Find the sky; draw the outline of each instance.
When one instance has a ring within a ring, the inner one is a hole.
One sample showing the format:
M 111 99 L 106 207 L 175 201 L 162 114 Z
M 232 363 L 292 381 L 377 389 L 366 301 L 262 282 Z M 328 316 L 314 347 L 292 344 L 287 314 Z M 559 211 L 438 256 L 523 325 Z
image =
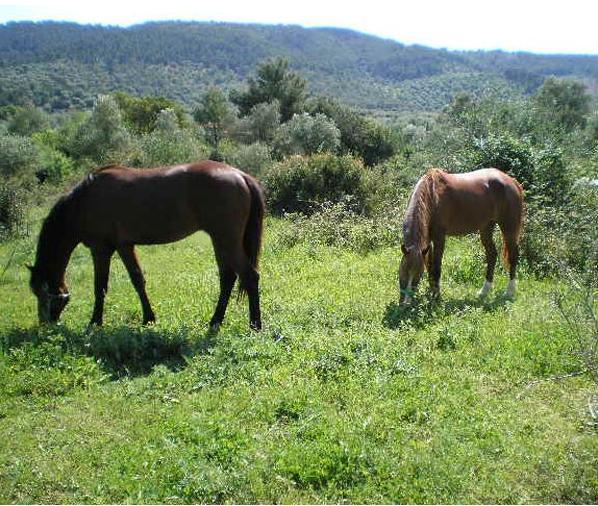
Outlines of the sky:
M 127 26 L 148 21 L 177 20 L 212 21 L 273 24 L 294 24 L 307 27 L 328 26 L 347 28 L 408 44 L 415 44 L 454 50 L 485 50 L 526 51 L 539 53 L 598 54 L 598 0 L 444 0 L 359 0 L 165 0 L 159 1 L 95 0 L 54 0 L 45 2 L 26 0 L 0 0 L 0 22 L 53 20 L 95 24 Z

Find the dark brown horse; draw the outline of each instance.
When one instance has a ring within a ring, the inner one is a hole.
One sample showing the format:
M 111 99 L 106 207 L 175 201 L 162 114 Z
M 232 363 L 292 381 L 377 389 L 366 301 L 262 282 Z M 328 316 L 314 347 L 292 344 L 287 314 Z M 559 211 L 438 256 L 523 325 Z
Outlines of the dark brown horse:
M 31 267 L 30 287 L 38 299 L 38 314 L 40 322 L 56 322 L 70 297 L 65 281 L 65 271 L 73 249 L 81 242 L 91 249 L 94 267 L 95 304 L 90 324 L 102 325 L 104 301 L 108 286 L 110 260 L 116 250 L 120 255 L 141 301 L 144 323 L 156 321 L 145 288 L 145 281 L 134 248 L 138 244 L 159 244 L 177 241 L 199 230 L 207 232 L 212 240 L 220 276 L 220 296 L 210 325 L 217 328 L 223 320 L 236 277 L 240 277 L 240 289 L 248 294 L 251 327 L 261 329 L 257 264 L 261 246 L 264 209 L 264 194 L 255 179 L 239 170 L 218 162 L 205 161 L 194 164 L 152 169 L 135 169 L 118 166 L 104 167 L 91 174 L 57 202 L 43 223 L 38 243 L 35 265 Z
M 483 298 L 491 291 L 497 255 L 497 251 L 493 241 L 493 229 L 497 223 L 503 235 L 503 257 L 511 275 L 506 296 L 514 297 L 516 288 L 515 278 L 518 259 L 519 243 L 523 221 L 524 204 L 522 187 L 516 180 L 497 169 L 489 168 L 461 174 L 450 174 L 438 169 L 431 169 L 418 181 L 410 198 L 403 227 L 402 259 L 399 272 L 401 295 L 401 301 L 409 302 L 423 274 L 424 265 L 427 269 L 433 295 L 439 296 L 440 290 L 439 282 L 446 235 L 462 235 L 479 231 L 486 254 L 487 267 L 485 284 L 478 294 Z

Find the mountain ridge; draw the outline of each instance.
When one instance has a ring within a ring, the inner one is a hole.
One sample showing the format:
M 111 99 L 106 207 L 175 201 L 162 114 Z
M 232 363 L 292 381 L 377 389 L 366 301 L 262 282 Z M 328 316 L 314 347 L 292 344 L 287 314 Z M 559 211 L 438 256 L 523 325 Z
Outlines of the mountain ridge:
M 475 95 L 494 94 L 513 95 L 533 93 L 548 75 L 577 78 L 588 84 L 591 92 L 598 93 L 598 55 L 547 55 L 524 52 L 486 51 L 453 51 L 403 43 L 343 28 L 327 27 L 304 28 L 298 25 L 274 25 L 213 22 L 159 21 L 122 27 L 46 21 L 42 22 L 12 22 L 0 25 L 0 86 L 15 93 L 0 93 L 0 105 L 6 105 L 9 98 L 20 102 L 28 100 L 51 109 L 88 106 L 92 94 L 121 90 L 140 94 L 158 94 L 179 99 L 191 106 L 206 87 L 214 85 L 229 89 L 240 85 L 260 61 L 279 56 L 289 58 L 292 67 L 306 75 L 313 92 L 334 95 L 353 106 L 373 110 L 410 111 L 438 110 L 449 97 L 463 90 Z M 70 63 L 75 72 L 61 83 L 59 66 Z M 43 81 L 47 96 L 41 99 L 30 80 Z M 173 67 L 182 74 L 169 86 L 167 76 Z M 20 99 L 18 95 L 19 75 L 27 82 Z M 426 90 L 429 98 L 418 100 L 417 89 Z M 433 93 L 435 83 L 440 87 L 437 95 Z M 150 68 L 157 76 L 152 80 Z

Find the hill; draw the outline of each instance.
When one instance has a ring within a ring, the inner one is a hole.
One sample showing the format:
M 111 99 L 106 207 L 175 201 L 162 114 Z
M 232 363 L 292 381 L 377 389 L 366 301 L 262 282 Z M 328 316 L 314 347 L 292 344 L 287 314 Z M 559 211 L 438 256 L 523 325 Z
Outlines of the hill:
M 120 90 L 142 95 L 156 94 L 179 100 L 191 107 L 208 85 L 217 85 L 229 89 L 238 85 L 264 59 L 277 56 L 287 56 L 294 67 L 306 75 L 313 93 L 333 95 L 347 103 L 367 110 L 402 111 L 434 111 L 445 105 L 458 91 L 467 91 L 477 95 L 491 93 L 507 95 L 533 92 L 548 75 L 576 77 L 587 83 L 592 91 L 598 91 L 598 56 L 548 55 L 499 52 L 457 52 L 405 45 L 344 29 L 219 23 L 177 22 L 149 23 L 126 28 L 51 22 L 20 22 L 0 25 L 0 105 L 31 102 L 53 110 L 90 106 L 97 94 Z

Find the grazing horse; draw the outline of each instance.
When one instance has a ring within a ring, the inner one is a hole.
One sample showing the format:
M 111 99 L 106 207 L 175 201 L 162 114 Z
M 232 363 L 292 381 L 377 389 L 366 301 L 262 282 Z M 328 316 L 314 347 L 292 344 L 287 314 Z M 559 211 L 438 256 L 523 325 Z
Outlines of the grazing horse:
M 210 324 L 215 329 L 223 320 L 235 280 L 240 277 L 240 290 L 248 295 L 251 328 L 259 330 L 261 326 L 257 265 L 261 247 L 264 207 L 263 192 L 254 178 L 235 168 L 211 160 L 192 164 L 150 169 L 136 169 L 119 166 L 109 166 L 97 170 L 85 178 L 68 194 L 60 198 L 44 221 L 39 238 L 35 263 L 31 270 L 30 286 L 38 301 L 39 322 L 57 322 L 71 295 L 65 283 L 65 271 L 73 250 L 80 242 L 90 248 L 93 260 L 95 303 L 90 324 L 102 325 L 104 301 L 108 286 L 110 260 L 116 250 L 119 254 L 141 301 L 144 324 L 156 321 L 145 288 L 145 280 L 134 249 L 137 244 L 161 244 L 180 240 L 199 230 L 207 232 L 212 240 L 220 276 L 220 296 Z
M 440 296 L 439 282 L 446 235 L 462 235 L 479 231 L 486 254 L 487 267 L 486 280 L 479 294 L 483 299 L 492 288 L 497 251 L 493 241 L 493 229 L 497 223 L 503 235 L 503 258 L 509 270 L 510 279 L 506 293 L 508 297 L 514 297 L 516 288 L 515 280 L 524 209 L 523 189 L 516 180 L 497 169 L 487 168 L 467 173 L 451 174 L 438 169 L 431 169 L 417 182 L 409 201 L 403 227 L 402 259 L 399 272 L 401 296 L 400 302 L 409 302 L 423 274 L 424 265 L 428 271 L 431 290 L 434 296 Z

